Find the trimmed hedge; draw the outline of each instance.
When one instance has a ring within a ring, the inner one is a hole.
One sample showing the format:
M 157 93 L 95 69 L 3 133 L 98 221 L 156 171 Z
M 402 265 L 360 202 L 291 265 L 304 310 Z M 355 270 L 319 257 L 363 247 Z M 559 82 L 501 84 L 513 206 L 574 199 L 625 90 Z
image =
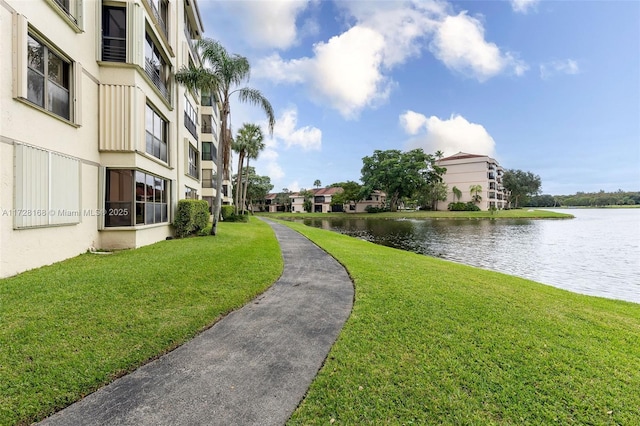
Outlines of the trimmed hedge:
M 221 208 L 221 214 L 223 222 L 225 220 L 226 220 L 234 214 L 234 207 L 230 205 L 222 205 Z
M 453 211 L 480 211 L 481 209 L 477 205 L 472 202 L 462 203 L 464 202 L 453 202 L 448 205 L 448 210 Z
M 178 206 L 174 226 L 176 230 L 176 236 L 179 238 L 183 238 L 189 235 L 196 233 L 205 228 L 206 228 L 209 223 L 209 216 L 210 216 L 208 203 L 204 200 L 183 199 L 178 201 Z

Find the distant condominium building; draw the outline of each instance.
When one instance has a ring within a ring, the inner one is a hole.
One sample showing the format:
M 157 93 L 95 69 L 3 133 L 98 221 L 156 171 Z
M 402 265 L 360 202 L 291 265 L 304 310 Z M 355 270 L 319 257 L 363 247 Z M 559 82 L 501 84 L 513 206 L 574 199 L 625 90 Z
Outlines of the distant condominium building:
M 68 258 L 93 248 L 104 249 L 135 248 L 164 239 L 172 234 L 171 224 L 178 200 L 186 198 L 203 198 L 211 201 L 216 194 L 211 184 L 218 147 L 219 114 L 217 100 L 211 94 L 188 91 L 174 81 L 173 74 L 183 66 L 201 63 L 193 42 L 202 36 L 203 28 L 197 0 L 129 0 L 125 1 L 47 0 L 1 0 L 0 5 L 0 192 L 0 278 Z
M 448 186 L 447 201 L 438 205 L 439 210 L 446 210 L 449 203 L 454 202 L 473 202 L 473 194 L 470 188 L 479 185 L 481 190 L 478 194 L 481 198 L 476 204 L 483 210 L 489 210 L 490 208 L 503 209 L 508 207 L 508 191 L 503 187 L 502 180 L 504 170 L 496 160 L 486 155 L 479 155 L 460 152 L 454 155 L 437 160 L 437 165 L 446 168 L 446 172 L 443 176 L 443 181 Z M 454 186 L 462 193 L 460 199 L 455 195 Z

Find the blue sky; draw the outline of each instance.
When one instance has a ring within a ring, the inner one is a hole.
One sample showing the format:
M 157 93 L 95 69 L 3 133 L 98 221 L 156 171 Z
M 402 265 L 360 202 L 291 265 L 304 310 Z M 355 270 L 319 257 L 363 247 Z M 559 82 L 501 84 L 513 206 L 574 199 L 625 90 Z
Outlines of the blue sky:
M 261 90 L 275 108 L 277 123 L 273 137 L 254 165 L 260 175 L 270 176 L 275 190 L 311 188 L 317 178 L 324 185 L 347 180 L 359 181 L 363 157 L 372 155 L 375 150 L 423 148 L 428 154 L 440 149 L 447 155 L 462 151 L 493 156 L 506 168 L 526 170 L 541 175 L 543 192 L 556 195 L 587 191 L 640 190 L 640 1 L 542 1 L 534 0 L 490 1 L 199 1 L 206 36 L 221 41 L 229 51 L 248 57 L 253 70 L 248 86 Z M 235 98 L 230 109 L 233 130 L 248 122 L 265 123 L 264 114 L 256 107 L 241 104 Z

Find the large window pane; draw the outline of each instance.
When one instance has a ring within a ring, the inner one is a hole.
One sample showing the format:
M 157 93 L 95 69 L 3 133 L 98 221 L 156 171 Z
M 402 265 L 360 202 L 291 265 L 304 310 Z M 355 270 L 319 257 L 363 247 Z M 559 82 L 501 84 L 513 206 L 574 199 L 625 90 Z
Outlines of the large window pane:
M 28 50 L 27 54 L 28 58 L 28 67 L 38 71 L 44 74 L 44 46 L 40 42 L 29 36 L 28 39 Z
M 124 7 L 104 6 L 103 9 L 103 46 L 102 61 L 126 62 L 126 11 Z
M 107 174 L 105 211 L 105 226 L 109 227 L 120 226 L 132 226 L 133 204 L 133 170 L 109 170 Z
M 167 162 L 167 126 L 166 121 L 162 119 L 156 111 L 147 104 L 145 125 L 147 134 L 146 139 L 146 152 L 163 161 Z
M 71 108 L 70 99 L 71 75 L 71 63 L 55 53 L 46 45 L 30 35 L 28 39 L 27 54 L 28 59 L 27 70 L 27 99 L 35 104 L 48 110 L 66 119 L 70 119 Z
M 45 81 L 44 76 L 31 69 L 29 69 L 27 73 L 27 99 L 32 102 L 44 108 L 44 89 Z
M 48 60 L 48 76 L 49 80 L 56 83 L 61 86 L 66 87 L 68 86 L 68 65 L 60 58 L 56 55 L 49 51 Z
M 168 206 L 166 190 L 168 184 L 166 180 L 156 176 L 139 171 L 129 170 L 109 170 L 107 174 L 107 185 L 105 226 L 128 226 L 168 222 Z
M 67 119 L 70 119 L 69 91 L 62 88 L 52 83 L 48 85 L 48 102 L 51 111 Z

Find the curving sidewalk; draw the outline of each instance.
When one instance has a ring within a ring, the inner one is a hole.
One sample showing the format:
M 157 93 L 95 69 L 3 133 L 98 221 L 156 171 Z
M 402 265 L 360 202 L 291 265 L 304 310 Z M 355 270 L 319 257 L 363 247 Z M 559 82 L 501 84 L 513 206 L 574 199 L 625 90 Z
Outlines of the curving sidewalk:
M 350 313 L 354 295 L 353 285 L 345 269 L 330 256 L 300 234 L 282 225 L 266 220 L 272 226 L 280 244 L 284 260 L 284 271 L 280 278 L 270 289 L 242 308 L 229 314 L 209 329 L 179 348 L 123 377 L 41 422 L 44 425 L 283 425 L 296 408 L 322 364 Z

